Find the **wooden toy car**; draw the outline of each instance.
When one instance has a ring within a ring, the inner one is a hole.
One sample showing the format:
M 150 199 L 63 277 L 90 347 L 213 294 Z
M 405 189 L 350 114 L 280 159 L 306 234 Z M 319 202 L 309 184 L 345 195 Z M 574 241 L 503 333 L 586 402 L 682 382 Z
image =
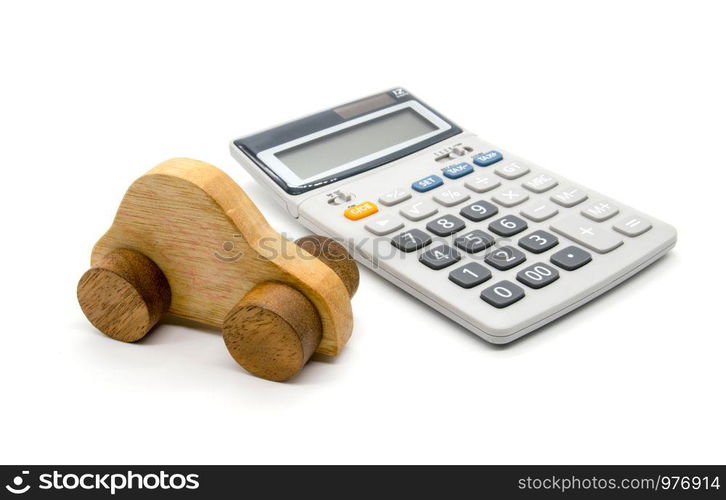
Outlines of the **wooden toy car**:
M 272 229 L 254 204 L 233 180 L 213 165 L 190 159 L 172 159 L 159 165 L 134 182 L 124 196 L 112 226 L 93 248 L 90 269 L 81 277 L 77 290 L 78 300 L 85 315 L 96 328 L 115 339 L 131 343 L 140 339 L 167 313 L 221 328 L 226 346 L 235 360 L 254 375 L 276 381 L 286 380 L 298 373 L 314 352 L 335 356 L 350 338 L 353 324 L 350 300 L 359 285 L 358 268 L 343 246 L 331 239 L 315 236 L 304 237 L 293 244 Z

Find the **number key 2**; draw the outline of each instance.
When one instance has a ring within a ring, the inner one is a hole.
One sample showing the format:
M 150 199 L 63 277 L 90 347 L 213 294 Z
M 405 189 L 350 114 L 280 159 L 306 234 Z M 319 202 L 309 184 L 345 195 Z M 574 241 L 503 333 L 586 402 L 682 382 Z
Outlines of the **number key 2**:
M 502 246 L 504 247 L 497 248 L 493 250 L 486 256 L 485 261 L 486 263 L 499 270 L 507 270 L 517 266 L 526 260 L 526 256 L 523 252 L 511 246 Z

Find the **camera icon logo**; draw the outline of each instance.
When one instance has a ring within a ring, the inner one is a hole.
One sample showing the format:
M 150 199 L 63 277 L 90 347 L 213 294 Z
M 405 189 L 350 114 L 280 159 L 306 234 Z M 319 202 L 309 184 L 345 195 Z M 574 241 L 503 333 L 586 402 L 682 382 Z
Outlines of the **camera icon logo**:
M 8 491 L 14 494 L 23 494 L 27 492 L 30 488 L 30 484 L 23 486 L 24 482 L 24 476 L 29 474 L 29 471 L 23 470 L 21 475 L 15 476 L 12 481 L 12 486 L 8 484 L 5 486 Z

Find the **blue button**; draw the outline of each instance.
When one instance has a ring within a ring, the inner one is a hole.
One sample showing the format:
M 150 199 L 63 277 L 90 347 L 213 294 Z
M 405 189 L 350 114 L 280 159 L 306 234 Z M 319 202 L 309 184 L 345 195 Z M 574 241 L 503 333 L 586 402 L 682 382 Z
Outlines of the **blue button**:
M 463 162 L 457 164 L 446 167 L 443 171 L 444 176 L 451 179 L 457 179 L 473 172 L 473 167 L 469 163 Z
M 495 150 L 484 153 L 479 153 L 473 157 L 473 162 L 477 165 L 483 167 L 489 166 L 503 159 L 503 155 L 499 152 Z
M 439 176 L 435 175 L 431 175 L 412 183 L 411 188 L 419 192 L 425 192 L 433 189 L 437 187 L 442 185 L 444 181 Z

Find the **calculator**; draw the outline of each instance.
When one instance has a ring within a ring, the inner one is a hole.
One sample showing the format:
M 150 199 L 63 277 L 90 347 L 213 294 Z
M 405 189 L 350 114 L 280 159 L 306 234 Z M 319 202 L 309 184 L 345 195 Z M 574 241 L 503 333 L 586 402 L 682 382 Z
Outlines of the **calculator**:
M 675 228 L 649 215 L 508 152 L 463 129 L 401 87 L 352 102 L 231 142 L 231 153 L 253 177 L 266 186 L 289 213 L 311 231 L 337 239 L 348 247 L 358 262 L 487 341 L 501 345 L 514 340 L 583 305 L 650 265 L 676 244 Z

